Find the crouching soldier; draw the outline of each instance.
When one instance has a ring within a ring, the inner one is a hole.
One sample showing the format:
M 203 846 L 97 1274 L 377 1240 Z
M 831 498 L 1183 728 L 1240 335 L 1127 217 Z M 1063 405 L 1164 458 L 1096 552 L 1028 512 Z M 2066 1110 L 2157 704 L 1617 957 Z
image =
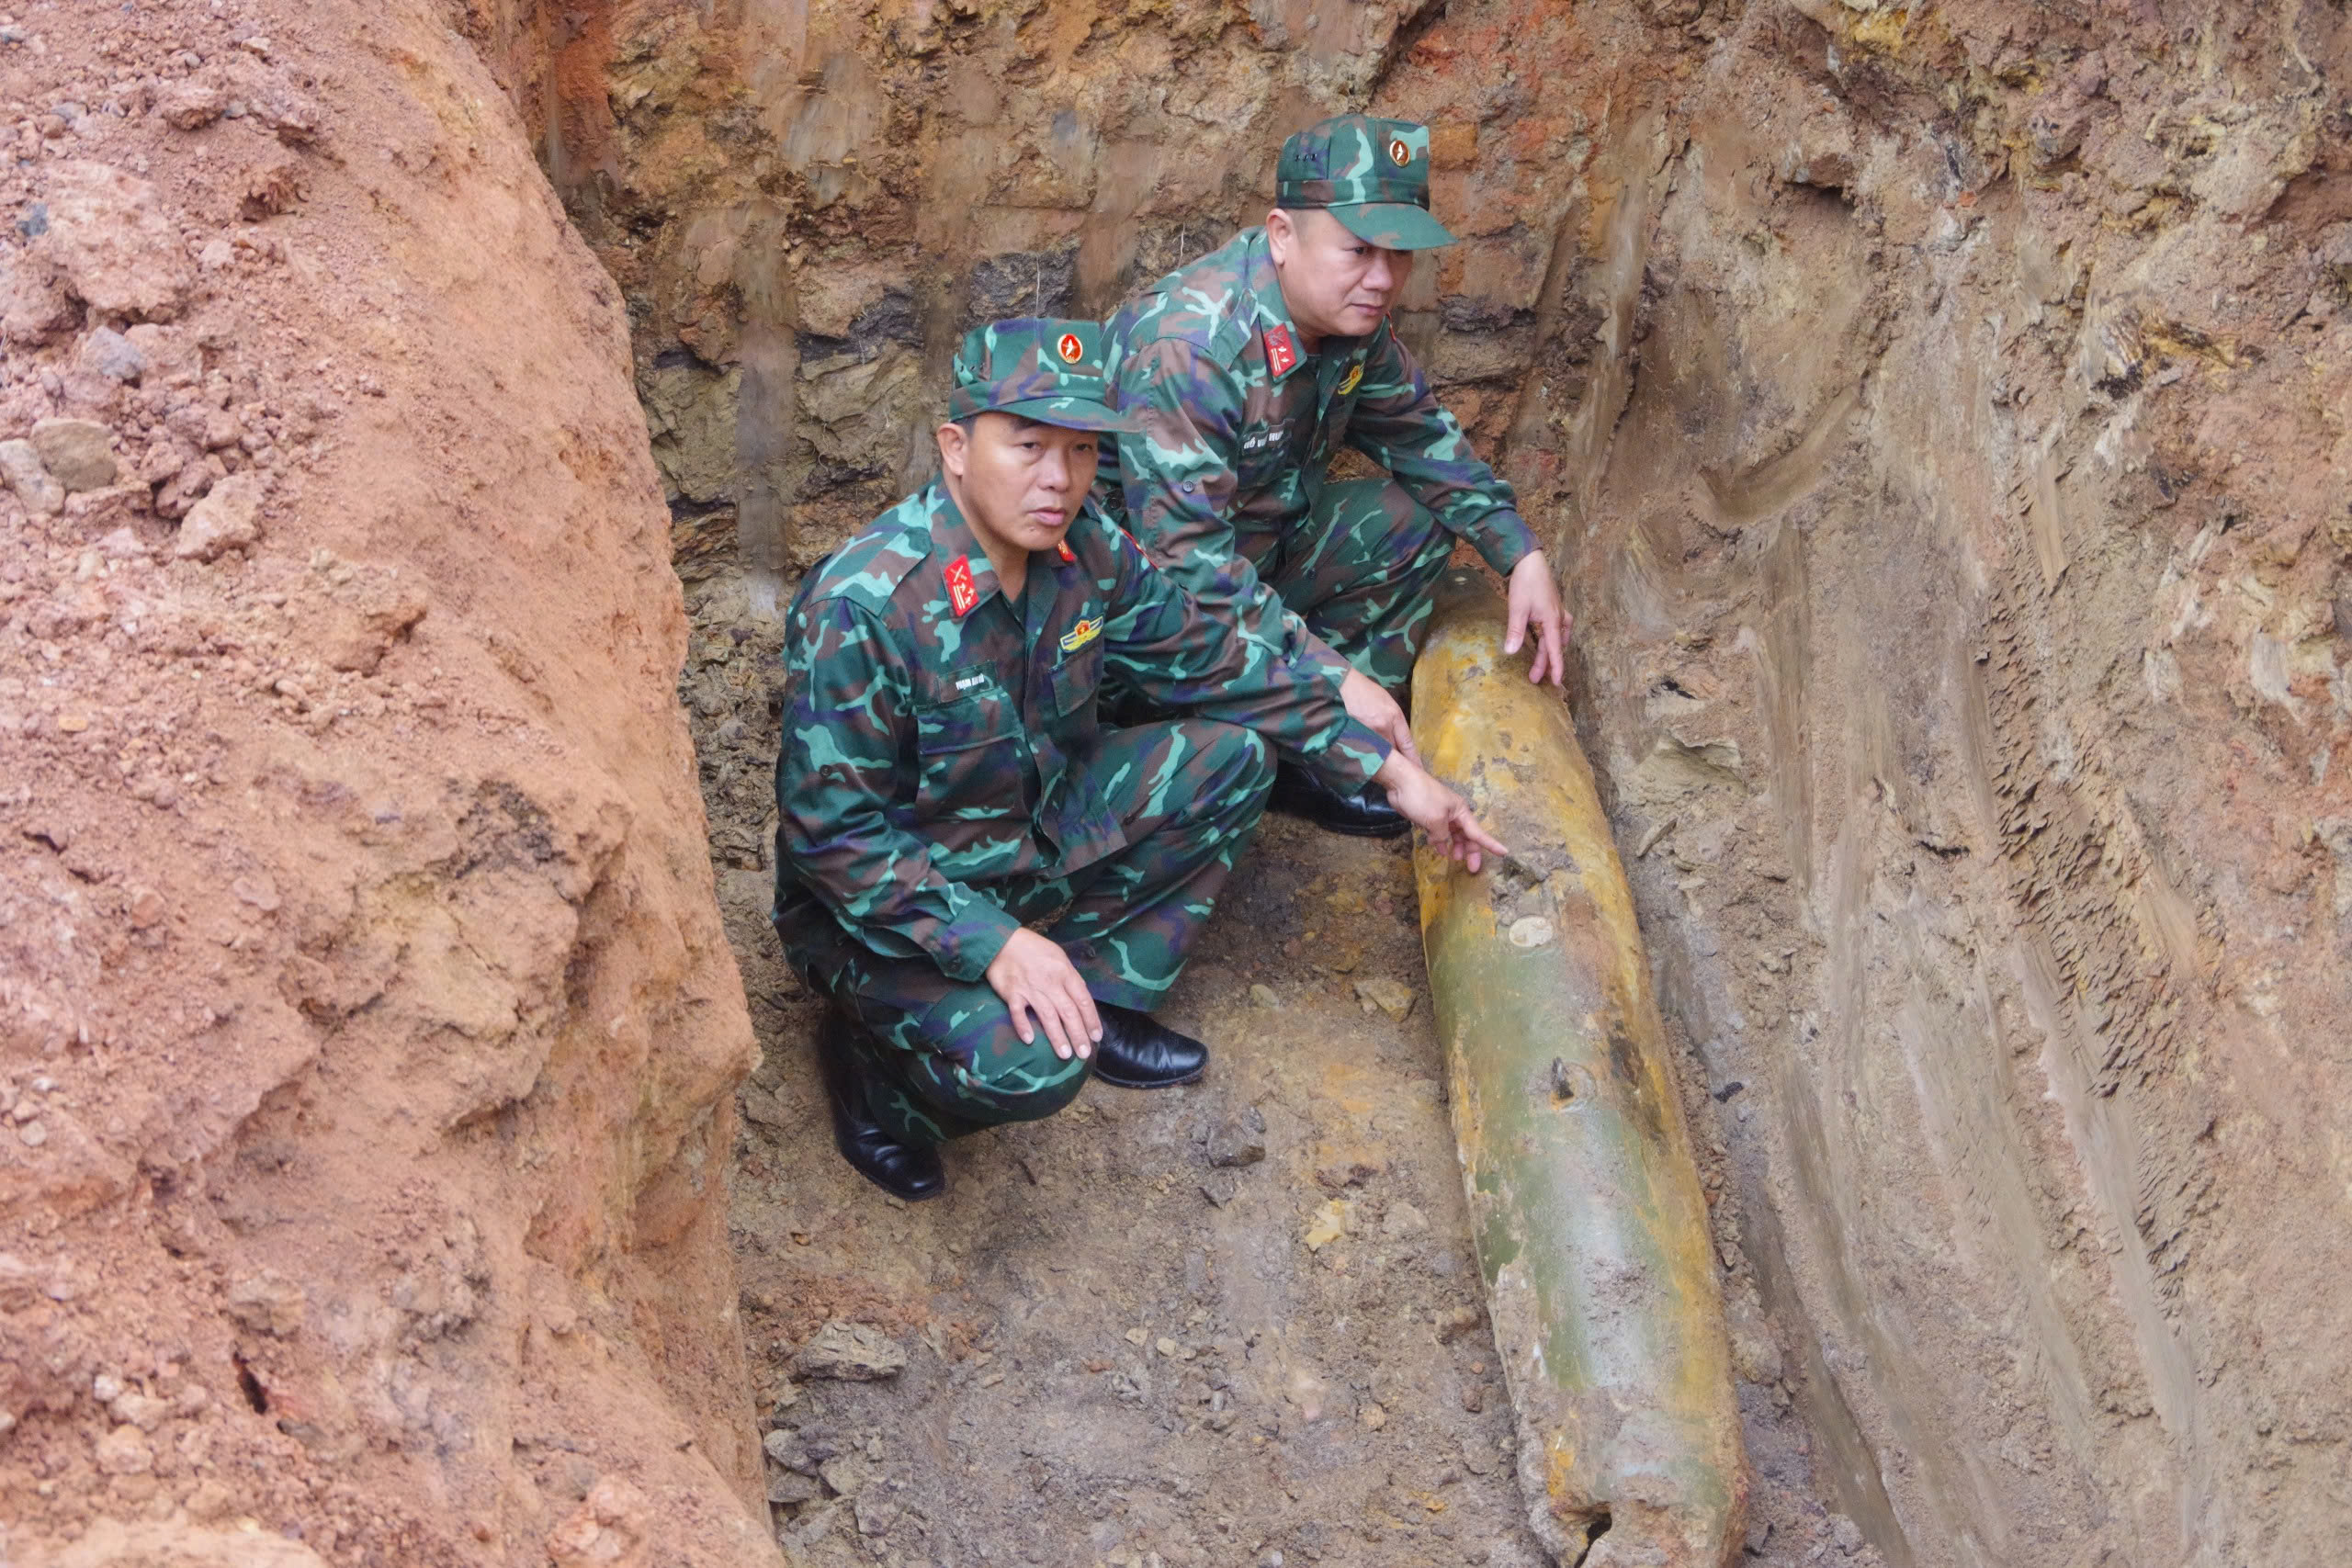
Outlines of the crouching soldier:
M 1294 632 L 1254 637 L 1203 611 L 1089 502 L 1100 435 L 1126 426 L 1108 406 L 1095 322 L 1005 321 L 968 335 L 956 359 L 948 421 L 935 432 L 944 472 L 810 571 L 789 611 L 779 799 L 777 929 L 793 968 L 833 1003 L 817 1043 L 840 1151 L 860 1173 L 906 1200 L 943 1190 L 939 1143 L 993 1124 L 1046 1117 L 1075 1098 L 1088 1070 L 1122 1088 L 1189 1083 L 1204 1071 L 1206 1047 L 1151 1018 L 1261 817 L 1278 753 L 1351 794 L 1377 778 L 1398 810 L 1473 870 L 1494 843 L 1461 799 L 1347 713 Z M 1179 717 L 1127 729 L 1100 726 L 1096 696 L 1107 672 Z
M 1388 320 L 1420 251 L 1453 241 L 1429 209 L 1430 134 L 1420 124 L 1348 115 L 1289 137 L 1278 161 L 1276 206 L 1264 223 L 1141 291 L 1107 323 L 1114 398 L 1142 423 L 1107 453 L 1101 479 L 1106 502 L 1211 614 L 1256 632 L 1297 638 L 1352 715 L 1410 752 L 1406 718 L 1397 701 L 1427 629 L 1434 585 L 1459 538 L 1508 579 L 1507 650 L 1534 633 L 1531 678 L 1560 683 L 1566 622 L 1551 572 L 1506 483 L 1477 457 Z M 1410 820 L 1374 789 L 1341 792 L 1329 773 L 1283 766 L 1272 804 L 1337 831 L 1376 837 L 1405 832 Z M 1366 455 L 1391 478 L 1327 483 L 1326 468 L 1344 446 Z

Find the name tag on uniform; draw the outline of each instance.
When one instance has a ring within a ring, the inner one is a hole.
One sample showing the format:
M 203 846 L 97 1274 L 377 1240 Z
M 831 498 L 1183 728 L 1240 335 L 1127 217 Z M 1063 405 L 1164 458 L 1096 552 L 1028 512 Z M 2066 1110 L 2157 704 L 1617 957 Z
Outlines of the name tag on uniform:
M 971 690 L 988 685 L 991 679 L 987 673 L 976 673 L 958 680 L 956 683 L 955 689 L 959 694 Z
M 1102 629 L 1103 620 L 1098 617 L 1080 620 L 1072 629 L 1059 639 L 1059 647 L 1064 653 L 1073 652 L 1098 638 Z

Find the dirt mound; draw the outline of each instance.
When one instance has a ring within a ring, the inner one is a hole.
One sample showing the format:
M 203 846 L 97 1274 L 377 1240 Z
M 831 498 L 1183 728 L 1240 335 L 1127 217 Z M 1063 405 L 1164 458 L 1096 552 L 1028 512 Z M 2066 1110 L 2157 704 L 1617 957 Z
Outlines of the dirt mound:
M 616 293 L 564 222 L 503 96 L 431 6 L 105 5 L 92 0 L 0 25 L 0 95 L 14 153 L 0 179 L 6 355 L 0 408 L 0 1557 L 78 1562 L 220 1562 L 641 1561 L 659 1537 L 705 1562 L 775 1560 L 746 1510 L 757 1484 L 722 1203 L 734 1085 L 753 1058 L 737 977 L 715 917 L 688 742 L 670 694 L 685 636 Z M 285 1549 L 237 1546 L 250 1527 Z

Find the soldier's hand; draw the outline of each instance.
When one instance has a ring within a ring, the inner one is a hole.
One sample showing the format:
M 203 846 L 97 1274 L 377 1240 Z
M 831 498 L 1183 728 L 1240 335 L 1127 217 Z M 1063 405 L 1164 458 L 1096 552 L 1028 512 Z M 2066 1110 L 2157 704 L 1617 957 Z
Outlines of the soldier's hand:
M 1419 757 L 1405 714 L 1399 705 L 1385 687 L 1361 671 L 1351 669 L 1341 684 L 1340 697 L 1349 716 L 1382 736 L 1394 748 L 1418 762 Z
M 1466 801 L 1412 761 L 1393 753 L 1374 778 L 1384 786 L 1393 806 L 1427 834 L 1430 848 L 1463 863 L 1475 874 L 1483 868 L 1482 852 L 1504 857 L 1510 852 L 1483 828 Z
M 1565 671 L 1564 649 L 1574 620 L 1563 608 L 1552 571 L 1541 550 L 1521 558 L 1509 576 L 1505 652 L 1517 653 L 1531 627 L 1536 633 L 1537 646 L 1530 669 L 1530 681 L 1540 682 L 1548 677 L 1555 687 L 1562 685 Z
M 1033 1043 L 1040 1025 L 1059 1058 L 1086 1058 L 1102 1037 L 1102 1026 L 1093 998 L 1066 953 L 1051 940 L 1024 927 L 1013 933 L 986 970 L 984 978 L 1006 1004 L 1023 1043 Z

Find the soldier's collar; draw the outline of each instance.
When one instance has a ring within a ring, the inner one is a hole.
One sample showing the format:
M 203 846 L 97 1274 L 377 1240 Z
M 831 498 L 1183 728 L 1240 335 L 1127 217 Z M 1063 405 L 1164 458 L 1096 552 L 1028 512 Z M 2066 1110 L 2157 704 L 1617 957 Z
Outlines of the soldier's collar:
M 933 497 L 930 524 L 933 555 L 944 571 L 953 571 L 961 562 L 964 570 L 956 575 L 968 584 L 974 606 L 1000 592 L 1001 583 L 987 554 L 941 477 L 931 481 Z M 957 616 L 969 613 L 967 608 L 956 610 Z
M 1249 249 L 1249 284 L 1257 307 L 1257 326 L 1272 379 L 1279 384 L 1310 357 L 1299 339 L 1282 296 L 1280 282 L 1262 228 L 1255 232 Z

